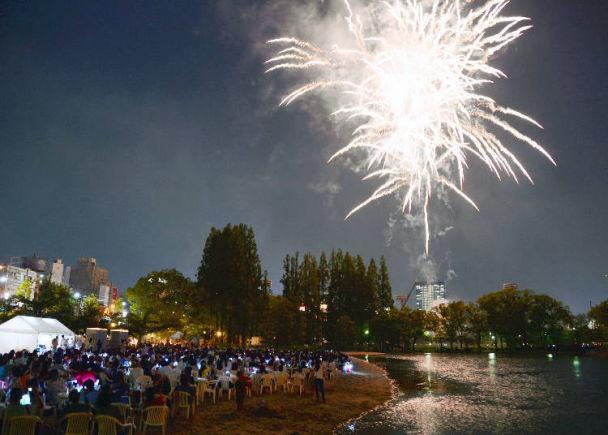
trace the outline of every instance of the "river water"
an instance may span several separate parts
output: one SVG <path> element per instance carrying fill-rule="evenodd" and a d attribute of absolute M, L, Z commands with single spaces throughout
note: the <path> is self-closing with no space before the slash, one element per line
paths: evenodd
<path fill-rule="evenodd" d="M 368 359 L 385 367 L 401 391 L 395 399 L 341 429 L 338 433 L 388 433 L 392 434 L 405 433 L 439 434 L 468 433 L 546 433 L 550 434 L 573 433 L 578 434 L 599 433 L 608 434 L 608 359 L 593 357 L 556 356 L 532 357 L 513 357 L 493 354 L 473 355 L 452 355 L 430 353 L 417 355 L 377 357 Z"/>

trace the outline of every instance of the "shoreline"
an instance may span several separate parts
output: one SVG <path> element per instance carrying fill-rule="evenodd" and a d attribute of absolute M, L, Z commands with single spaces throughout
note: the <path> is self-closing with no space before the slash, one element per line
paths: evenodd
<path fill-rule="evenodd" d="M 370 356 L 384 356 L 388 354 L 381 352 L 360 352 L 357 351 L 353 352 L 345 352 L 350 358 L 358 364 L 367 366 L 367 368 L 380 373 L 390 387 L 390 396 L 383 401 L 377 404 L 371 408 L 362 412 L 361 414 L 342 423 L 334 428 L 334 433 L 339 427 L 347 425 L 358 420 L 368 414 L 385 405 L 399 395 L 400 389 L 396 381 L 392 378 L 390 376 L 385 368 L 376 364 L 359 358 L 359 357 Z"/>
<path fill-rule="evenodd" d="M 394 397 L 395 385 L 387 375 L 384 369 L 374 364 L 355 357 L 354 351 L 351 358 L 354 365 L 352 373 L 339 375 L 325 386 L 326 403 L 317 403 L 314 390 L 307 386 L 306 391 L 301 396 L 296 393 L 283 392 L 279 391 L 261 396 L 255 395 L 251 398 L 246 398 L 244 411 L 237 412 L 234 399 L 229 400 L 225 397 L 213 404 L 207 400 L 202 406 L 198 406 L 196 414 L 188 420 L 178 417 L 169 422 L 167 431 L 175 435 L 189 434 L 262 433 L 292 434 L 299 433 L 332 433 L 340 427 L 370 412 Z M 259 407 L 262 401 L 266 402 L 271 415 L 259 415 Z"/>

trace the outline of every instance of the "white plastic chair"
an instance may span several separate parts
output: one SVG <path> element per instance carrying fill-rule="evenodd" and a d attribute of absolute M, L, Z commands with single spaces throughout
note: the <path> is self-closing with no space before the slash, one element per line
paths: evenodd
<path fill-rule="evenodd" d="M 260 381 L 259 393 L 260 395 L 263 393 L 264 389 L 268 389 L 271 395 L 273 391 L 273 385 L 272 378 L 269 376 L 263 376 Z"/>
<path fill-rule="evenodd" d="M 210 395 L 212 398 L 214 405 L 216 402 L 217 391 L 216 388 L 216 383 L 214 382 L 207 382 L 204 388 L 203 395 L 203 403 L 205 395 Z"/>

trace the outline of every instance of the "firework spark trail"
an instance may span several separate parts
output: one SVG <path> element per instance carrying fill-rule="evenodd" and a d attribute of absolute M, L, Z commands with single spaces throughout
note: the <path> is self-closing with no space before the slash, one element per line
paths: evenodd
<path fill-rule="evenodd" d="M 344 103 L 335 107 L 334 115 L 353 128 L 351 139 L 328 160 L 356 151 L 366 164 L 367 174 L 363 179 L 381 179 L 382 183 L 369 197 L 350 212 L 347 217 L 374 201 L 389 195 L 398 195 L 402 200 L 402 212 L 408 213 L 417 208 L 422 209 L 425 231 L 425 253 L 429 248 L 428 205 L 434 190 L 445 189 L 455 192 L 477 209 L 476 205 L 463 189 L 468 154 L 476 156 L 500 179 L 503 174 L 518 182 L 517 171 L 533 182 L 522 164 L 493 131 L 509 135 L 540 152 L 554 164 L 553 158 L 538 143 L 515 128 L 505 118 L 515 119 L 542 128 L 533 118 L 510 108 L 501 106 L 491 98 L 479 93 L 480 88 L 506 75 L 488 63 L 494 55 L 529 29 L 529 18 L 500 15 L 509 0 L 489 0 L 474 2 L 450 0 L 398 0 L 374 3 L 363 10 L 362 16 L 355 14 L 348 0 L 344 0 L 347 13 L 346 22 L 351 41 L 347 48 L 330 41 L 328 50 L 291 37 L 272 39 L 267 43 L 280 47 L 275 56 L 266 61 L 268 72 L 280 70 L 305 70 L 316 78 L 296 88 L 284 97 L 280 105 L 285 106 L 313 92 L 337 93 Z"/>

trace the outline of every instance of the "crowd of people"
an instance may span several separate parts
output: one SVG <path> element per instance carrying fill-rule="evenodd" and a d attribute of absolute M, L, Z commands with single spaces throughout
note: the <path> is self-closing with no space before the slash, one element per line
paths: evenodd
<path fill-rule="evenodd" d="M 53 350 L 42 352 L 14 351 L 0 356 L 0 402 L 3 406 L 3 421 L 19 415 L 35 415 L 44 419 L 60 421 L 62 417 L 74 412 L 91 412 L 96 415 L 111 415 L 122 423 L 127 423 L 125 413 L 121 411 L 121 405 L 133 410 L 142 410 L 152 406 L 173 406 L 178 393 L 186 393 L 189 403 L 195 403 L 208 394 L 214 402 L 227 393 L 229 400 L 234 394 L 237 409 L 241 410 L 247 396 L 284 389 L 302 392 L 308 385 L 315 389 L 317 401 L 325 401 L 325 382 L 349 365 L 348 358 L 339 352 L 328 350 L 279 351 L 268 349 L 224 349 L 167 344 L 153 345 L 147 344 L 113 350 L 92 346 L 88 348 L 63 347 L 60 342 L 53 345 Z"/>

